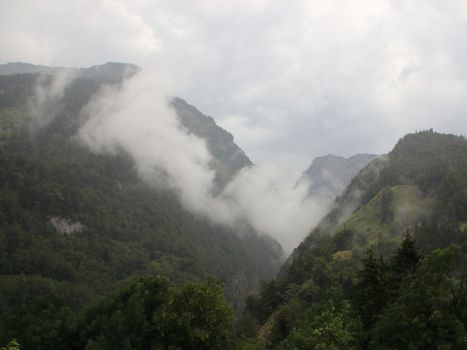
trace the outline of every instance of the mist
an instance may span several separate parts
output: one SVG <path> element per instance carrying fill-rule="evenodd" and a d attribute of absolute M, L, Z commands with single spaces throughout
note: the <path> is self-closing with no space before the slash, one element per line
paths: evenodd
<path fill-rule="evenodd" d="M 31 127 L 33 131 L 38 128 L 44 127 L 50 124 L 55 119 L 57 112 L 57 107 L 64 95 L 66 89 L 71 83 L 75 77 L 75 72 L 70 69 L 61 69 L 56 71 L 53 75 L 47 76 L 43 75 L 39 75 L 37 79 L 33 98 L 29 102 L 28 107 L 31 112 L 32 120 Z"/>
<path fill-rule="evenodd" d="M 296 182 L 301 175 L 273 165 L 259 165 L 242 169 L 222 191 L 216 190 L 215 180 L 215 171 L 209 166 L 212 159 L 204 140 L 190 133 L 180 125 L 176 113 L 168 104 L 174 93 L 173 86 L 162 79 L 157 70 L 143 72 L 126 81 L 121 87 L 104 87 L 83 110 L 86 121 L 79 132 L 78 138 L 94 152 L 111 154 L 123 150 L 132 156 L 138 173 L 142 179 L 155 188 L 163 188 L 172 190 L 178 195 L 183 206 L 187 211 L 210 218 L 211 222 L 239 228 L 246 224 L 254 228 L 258 233 L 270 236 L 279 242 L 286 253 L 290 253 L 325 213 L 328 208 L 328 203 L 309 196 L 308 191 L 309 184 L 304 181 Z"/>

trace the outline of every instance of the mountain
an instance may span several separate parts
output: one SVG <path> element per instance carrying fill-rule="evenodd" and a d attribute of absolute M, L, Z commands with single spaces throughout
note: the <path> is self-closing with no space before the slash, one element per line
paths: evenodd
<path fill-rule="evenodd" d="M 429 130 L 403 136 L 389 154 L 374 159 L 354 177 L 341 196 L 337 197 L 330 212 L 292 253 L 276 278 L 263 286 L 259 295 L 250 297 L 247 302 L 246 322 L 257 324 L 259 342 L 268 348 L 274 349 L 327 347 L 365 349 L 405 348 L 412 343 L 414 349 L 432 348 L 444 344 L 452 349 L 464 347 L 467 320 L 461 310 L 467 306 L 463 278 L 467 253 L 467 142 L 466 137 L 442 134 Z M 417 346 L 416 339 L 426 339 Z M 458 310 L 453 304 L 463 305 Z M 439 316 L 436 320 L 430 317 L 435 314 Z"/>
<path fill-rule="evenodd" d="M 70 74 L 76 77 L 91 79 L 96 79 L 102 82 L 112 82 L 116 83 L 135 74 L 140 71 L 139 67 L 135 65 L 126 63 L 110 62 L 101 65 L 97 65 L 87 68 L 61 67 L 55 67 L 38 65 L 34 65 L 29 63 L 17 62 L 13 62 L 1 65 L 0 66 L 0 75 L 25 74 L 35 74 L 50 75 L 62 73 Z"/>
<path fill-rule="evenodd" d="M 194 107 L 189 104 L 181 98 L 174 98 L 171 103 L 175 110 L 179 118 L 182 125 L 191 133 L 207 141 L 207 147 L 214 159 L 212 166 L 216 171 L 216 182 L 220 187 L 224 187 L 238 171 L 245 167 L 254 165 L 245 154 L 234 142 L 233 136 L 228 132 L 216 125 L 212 117 L 206 116 Z"/>
<path fill-rule="evenodd" d="M 308 169 L 304 172 L 303 177 L 310 181 L 309 193 L 314 196 L 317 196 L 331 202 L 339 195 L 343 192 L 354 176 L 364 167 L 378 156 L 373 154 L 357 154 L 348 158 L 330 154 L 328 155 L 315 158 Z"/>
<path fill-rule="evenodd" d="M 242 308 L 244 297 L 258 287 L 260 281 L 274 277 L 282 261 L 282 250 L 276 242 L 243 227 L 241 233 L 232 228 L 214 224 L 185 210 L 181 205 L 177 195 L 168 190 L 154 189 L 140 179 L 130 156 L 123 152 L 112 155 L 97 155 L 75 141 L 74 137 L 82 121 L 81 109 L 104 84 L 120 84 L 129 69 L 127 65 L 108 64 L 81 71 L 66 88 L 62 96 L 44 109 L 45 116 L 53 115 L 46 124 L 32 130 L 30 102 L 36 91 L 38 79 L 46 83 L 50 76 L 26 73 L 0 76 L 0 345 L 14 338 L 25 339 L 26 334 L 41 334 L 40 330 L 31 327 L 42 322 L 41 317 L 47 314 L 54 319 L 53 300 L 59 301 L 73 320 L 97 300 L 135 277 L 164 276 L 177 285 L 210 277 L 225 281 L 225 295 L 238 312 Z M 242 167 L 251 164 L 229 134 L 181 99 L 175 99 L 173 104 L 186 128 L 205 139 L 216 160 L 213 166 L 219 169 L 219 179 L 226 179 Z"/>
<path fill-rule="evenodd" d="M 5 75 L 0 83 L 4 88 L 1 102 L 5 107 L 17 105 L 19 101 L 24 101 L 34 95 L 35 79 L 41 75 L 27 74 L 23 73 L 38 73 L 44 75 L 66 73 L 73 78 L 72 87 L 64 92 L 71 95 L 65 98 L 71 105 L 67 105 L 66 108 L 81 109 L 93 94 L 97 92 L 103 84 L 118 84 L 142 70 L 134 64 L 108 62 L 102 65 L 98 65 L 87 68 L 71 68 L 40 66 L 17 62 L 0 65 L 0 76 Z M 211 166 L 216 172 L 215 183 L 222 189 L 240 169 L 253 165 L 244 152 L 235 143 L 232 135 L 216 124 L 213 118 L 205 115 L 179 97 L 175 97 L 169 103 L 174 109 L 182 126 L 189 132 L 206 141 L 207 147 L 213 158 Z M 79 127 L 78 118 L 67 121 L 73 124 L 68 126 L 70 134 L 76 132 L 76 128 Z M 12 80 L 16 80 L 15 87 L 9 85 Z M 25 74 L 21 76 L 7 77 L 13 74 Z"/>
<path fill-rule="evenodd" d="M 362 246 L 374 244 L 378 247 L 381 253 L 388 253 L 393 249 L 391 241 L 397 241 L 407 229 L 413 229 L 416 224 L 431 219 L 439 220 L 443 219 L 461 225 L 467 218 L 464 211 L 466 204 L 464 179 L 467 175 L 467 141 L 463 136 L 447 135 L 437 133 L 430 130 L 407 135 L 400 140 L 388 155 L 373 160 L 355 176 L 340 198 L 337 198 L 332 209 L 315 230 L 297 249 L 297 253 L 292 255 L 293 259 L 311 247 L 309 242 L 315 233 L 321 234 L 328 233 L 333 234 L 341 231 L 345 228 L 353 228 L 362 241 L 367 241 Z M 377 235 L 375 231 L 388 233 L 386 235 Z M 354 244 L 360 240 L 355 238 Z"/>

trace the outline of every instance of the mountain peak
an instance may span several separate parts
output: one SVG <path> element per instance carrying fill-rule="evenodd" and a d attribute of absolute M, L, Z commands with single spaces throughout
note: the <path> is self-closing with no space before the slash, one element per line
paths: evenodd
<path fill-rule="evenodd" d="M 216 182 L 221 188 L 225 186 L 240 169 L 253 165 L 242 149 L 235 144 L 233 135 L 216 124 L 213 118 L 205 115 L 196 108 L 179 97 L 172 98 L 171 104 L 175 110 L 182 126 L 189 132 L 201 138 L 206 140 L 207 148 L 213 157 L 213 161 L 211 165 L 216 171 Z"/>
<path fill-rule="evenodd" d="M 331 201 L 342 192 L 354 176 L 371 161 L 378 157 L 376 154 L 356 154 L 348 158 L 332 154 L 329 154 L 324 156 L 316 157 L 308 169 L 304 172 L 303 176 L 312 182 L 309 188 L 310 194 L 318 196 L 326 200 Z"/>

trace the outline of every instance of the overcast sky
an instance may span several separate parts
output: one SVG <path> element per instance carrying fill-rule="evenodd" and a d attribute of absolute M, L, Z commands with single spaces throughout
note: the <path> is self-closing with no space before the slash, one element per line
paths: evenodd
<path fill-rule="evenodd" d="M 162 72 L 174 83 L 171 90 L 205 113 L 214 117 L 219 124 L 234 134 L 236 140 L 255 163 L 276 163 L 304 170 L 314 156 L 332 153 L 347 156 L 357 153 L 381 153 L 389 151 L 400 136 L 411 131 L 429 128 L 458 134 L 467 132 L 467 0 L 340 1 L 284 0 L 236 0 L 98 1 L 57 0 L 47 1 L 0 0 L 0 63 L 23 61 L 38 64 L 85 67 L 110 61 L 130 62 Z"/>

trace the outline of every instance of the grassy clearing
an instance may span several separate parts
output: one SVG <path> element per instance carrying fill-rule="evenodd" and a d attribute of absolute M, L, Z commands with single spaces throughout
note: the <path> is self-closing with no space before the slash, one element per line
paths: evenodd
<path fill-rule="evenodd" d="M 349 228 L 355 233 L 354 244 L 354 248 L 364 248 L 373 245 L 380 247 L 382 251 L 391 250 L 393 246 L 397 245 L 401 234 L 421 219 L 425 215 L 429 215 L 431 206 L 431 200 L 422 197 L 420 192 L 415 185 L 402 185 L 391 188 L 393 198 L 391 203 L 392 219 L 388 222 L 381 222 L 381 205 L 382 190 L 368 203 L 351 215 L 351 217 L 335 229 L 332 234 L 335 234 Z"/>

